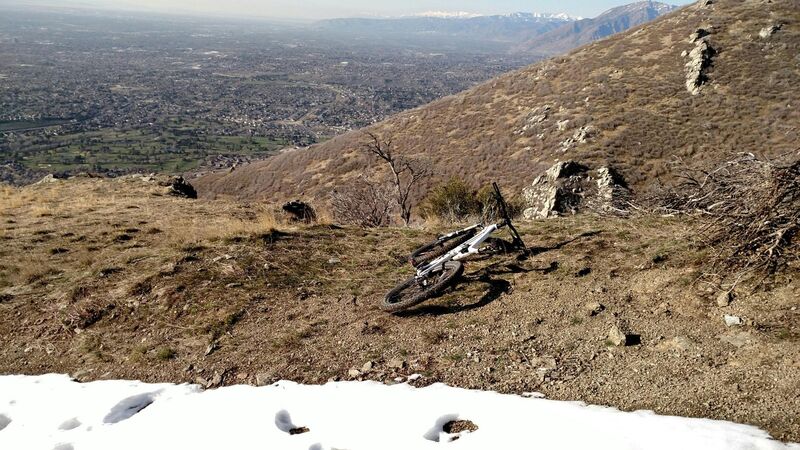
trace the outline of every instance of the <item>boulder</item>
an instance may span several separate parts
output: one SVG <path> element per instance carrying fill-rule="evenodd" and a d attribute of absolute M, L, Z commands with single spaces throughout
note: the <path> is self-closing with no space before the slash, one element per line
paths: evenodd
<path fill-rule="evenodd" d="M 175 196 L 193 199 L 197 199 L 197 193 L 194 187 L 181 176 L 172 179 L 169 190 L 169 194 Z"/>
<path fill-rule="evenodd" d="M 287 213 L 292 221 L 298 222 L 311 223 L 315 222 L 317 217 L 314 208 L 308 203 L 297 200 L 295 201 L 287 202 L 282 206 L 282 210 Z"/>
<path fill-rule="evenodd" d="M 526 206 L 523 214 L 526 219 L 539 219 L 566 214 L 573 214 L 586 210 L 592 210 L 598 212 L 624 212 L 626 204 L 625 200 L 630 196 L 630 192 L 623 178 L 611 168 L 607 167 L 592 170 L 587 166 L 574 161 L 565 161 L 557 163 L 536 179 L 530 186 L 522 191 Z"/>

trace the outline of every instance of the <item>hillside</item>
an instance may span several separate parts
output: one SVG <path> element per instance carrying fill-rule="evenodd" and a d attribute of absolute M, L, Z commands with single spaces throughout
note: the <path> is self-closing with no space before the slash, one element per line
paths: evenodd
<path fill-rule="evenodd" d="M 414 273 L 407 261 L 408 253 L 442 230 L 381 229 L 365 230 L 327 225 L 295 226 L 276 220 L 268 206 L 253 203 L 185 199 L 166 196 L 158 178 L 128 175 L 114 180 L 82 178 L 0 190 L 0 374 L 69 373 L 78 380 L 137 379 L 148 382 L 193 382 L 209 387 L 237 384 L 265 385 L 281 379 L 310 383 L 356 379 L 393 383 L 418 372 L 417 387 L 439 381 L 455 386 L 512 393 L 539 392 L 554 400 L 577 400 L 629 410 L 652 409 L 661 414 L 722 419 L 761 426 L 778 439 L 799 441 L 800 328 L 797 266 L 779 277 L 769 291 L 738 287 L 732 303 L 720 306 L 716 289 L 696 280 L 708 255 L 695 241 L 695 230 L 686 218 L 650 217 L 611 219 L 581 216 L 517 224 L 534 256 L 522 261 L 511 255 L 467 263 L 464 280 L 453 291 L 398 317 L 378 310 L 378 301 L 392 286 Z M 630 346 L 616 346 L 608 332 L 618 325 L 630 334 Z M 726 326 L 724 315 L 742 318 L 739 326 Z"/>
<path fill-rule="evenodd" d="M 556 29 L 527 42 L 519 47 L 519 51 L 545 55 L 553 55 L 560 54 L 592 42 L 649 22 L 678 8 L 664 3 L 649 1 L 643 1 L 617 7 L 605 12 L 596 18 L 584 19 L 563 25 Z"/>
<path fill-rule="evenodd" d="M 646 25 L 588 45 L 570 53 L 500 77 L 465 92 L 398 115 L 367 129 L 391 139 L 398 152 L 428 160 L 437 175 L 428 185 L 457 174 L 475 185 L 494 179 L 518 191 L 556 160 L 575 159 L 590 163 L 607 163 L 617 167 L 637 191 L 660 179 L 670 180 L 670 162 L 678 157 L 696 165 L 720 159 L 732 153 L 746 151 L 774 155 L 797 149 L 800 115 L 794 102 L 800 97 L 800 12 L 795 1 L 705 0 L 666 15 Z M 364 134 L 357 130 L 308 149 L 287 153 L 225 173 L 208 174 L 193 181 L 205 197 L 229 196 L 252 199 L 283 199 L 302 195 L 322 200 L 328 191 L 360 173 L 373 162 L 358 150 Z M 686 65 L 695 57 L 706 58 L 691 70 Z"/>

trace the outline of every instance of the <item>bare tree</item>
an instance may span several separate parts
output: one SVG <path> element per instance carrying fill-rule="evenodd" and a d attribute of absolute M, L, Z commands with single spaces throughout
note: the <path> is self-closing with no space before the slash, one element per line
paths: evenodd
<path fill-rule="evenodd" d="M 362 176 L 357 181 L 340 189 L 334 190 L 331 194 L 331 209 L 336 220 L 344 223 L 366 228 L 379 227 L 389 225 L 393 201 L 392 188 L 385 184 L 374 183 Z"/>
<path fill-rule="evenodd" d="M 393 182 L 395 188 L 396 202 L 400 210 L 400 216 L 406 226 L 410 224 L 412 206 L 410 202 L 410 195 L 413 188 L 417 183 L 430 175 L 429 169 L 418 161 L 403 157 L 394 152 L 391 139 L 385 139 L 372 132 L 364 132 L 369 139 L 363 145 L 363 149 L 386 163 L 392 172 Z"/>

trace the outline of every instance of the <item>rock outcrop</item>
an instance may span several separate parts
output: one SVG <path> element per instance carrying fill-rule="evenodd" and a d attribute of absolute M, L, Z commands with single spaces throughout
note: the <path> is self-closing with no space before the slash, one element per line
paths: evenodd
<path fill-rule="evenodd" d="M 527 219 L 539 219 L 566 214 L 573 214 L 583 211 L 591 211 L 611 213 L 625 212 L 625 201 L 630 195 L 630 191 L 621 176 L 610 167 L 603 167 L 593 170 L 587 166 L 573 161 L 565 161 L 557 163 L 536 179 L 530 186 L 522 191 L 527 206 L 522 215 Z"/>
<path fill-rule="evenodd" d="M 595 127 L 591 125 L 587 125 L 579 128 L 573 133 L 572 137 L 565 140 L 561 143 L 561 151 L 566 152 L 578 145 L 586 143 L 595 135 L 597 131 Z"/>
<path fill-rule="evenodd" d="M 686 87 L 689 93 L 693 95 L 698 95 L 702 87 L 708 82 L 707 70 L 712 64 L 712 60 L 716 53 L 709 43 L 708 37 L 710 33 L 708 30 L 701 28 L 690 35 L 689 40 L 692 43 L 696 43 L 696 45 L 688 54 L 689 61 L 685 64 L 686 70 Z"/>
<path fill-rule="evenodd" d="M 759 33 L 759 37 L 762 39 L 766 39 L 773 35 L 774 34 L 782 28 L 782 24 L 772 24 L 772 25 L 762 28 Z"/>

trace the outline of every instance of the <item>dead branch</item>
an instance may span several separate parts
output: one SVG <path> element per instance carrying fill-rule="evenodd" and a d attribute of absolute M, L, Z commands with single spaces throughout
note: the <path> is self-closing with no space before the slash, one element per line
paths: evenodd
<path fill-rule="evenodd" d="M 400 210 L 400 216 L 406 226 L 410 223 L 412 207 L 410 200 L 410 196 L 415 185 L 424 179 L 430 176 L 430 169 L 419 161 L 403 157 L 395 153 L 391 138 L 385 139 L 372 132 L 365 132 L 367 139 L 362 148 L 368 153 L 385 162 L 390 169 L 396 193 L 396 202 Z"/>

